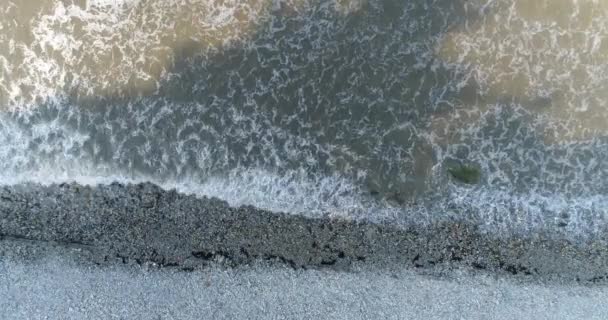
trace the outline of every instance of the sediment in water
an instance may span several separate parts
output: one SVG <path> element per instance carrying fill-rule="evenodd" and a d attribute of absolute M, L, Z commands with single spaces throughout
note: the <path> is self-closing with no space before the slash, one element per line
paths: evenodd
<path fill-rule="evenodd" d="M 524 237 L 496 237 L 479 231 L 475 223 L 467 221 L 439 222 L 429 226 L 396 227 L 388 224 L 378 224 L 325 217 L 313 219 L 297 215 L 270 212 L 247 206 L 235 208 L 220 200 L 181 194 L 173 190 L 167 191 L 148 183 L 133 185 L 113 184 L 93 187 L 71 184 L 45 186 L 33 184 L 0 187 L 0 242 L 42 242 L 74 248 L 88 253 L 88 257 L 96 264 L 127 263 L 151 263 L 166 267 L 171 266 L 187 270 L 202 268 L 211 263 L 219 263 L 232 267 L 262 261 L 281 264 L 294 268 L 330 268 L 343 271 L 362 265 L 380 269 L 413 268 L 424 271 L 457 267 L 464 267 L 539 279 L 591 282 L 605 282 L 608 276 L 608 241 L 605 233 L 586 242 L 576 243 L 545 234 L 535 234 Z M 0 257 L 7 254 L 0 249 Z"/>

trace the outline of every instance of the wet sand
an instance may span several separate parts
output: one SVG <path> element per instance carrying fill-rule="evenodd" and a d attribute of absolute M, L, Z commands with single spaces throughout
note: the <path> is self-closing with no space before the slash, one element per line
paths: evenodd
<path fill-rule="evenodd" d="M 162 189 L 152 184 L 124 185 L 116 183 L 94 187 L 66 184 L 45 186 L 28 184 L 0 188 L 0 235 L 3 242 L 48 244 L 77 249 L 92 263 L 102 266 L 120 264 L 151 265 L 188 271 L 205 268 L 213 263 L 232 268 L 261 262 L 296 269 L 328 269 L 344 272 L 363 267 L 381 271 L 406 270 L 440 275 L 447 270 L 458 268 L 536 281 L 596 283 L 604 283 L 608 274 L 608 249 L 606 237 L 596 237 L 585 242 L 574 242 L 547 234 L 532 234 L 526 237 L 498 237 L 480 232 L 473 221 L 444 221 L 433 225 L 398 228 L 393 225 L 350 221 L 328 217 L 313 219 L 289 214 L 268 212 L 249 206 L 234 208 L 217 199 L 200 198 Z M 35 254 L 24 253 L 18 260 L 35 258 Z M 4 252 L 4 256 L 15 255 Z"/>

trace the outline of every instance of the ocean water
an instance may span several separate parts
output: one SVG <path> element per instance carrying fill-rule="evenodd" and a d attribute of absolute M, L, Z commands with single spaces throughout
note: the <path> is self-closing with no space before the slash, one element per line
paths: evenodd
<path fill-rule="evenodd" d="M 559 236 L 585 240 L 605 230 L 608 215 L 608 61 L 608 2 L 597 0 L 73 0 L 5 1 L 0 13 L 0 183 L 7 185 L 25 182 L 50 183 L 74 181 L 89 184 L 149 181 L 187 193 L 218 197 L 234 205 L 254 205 L 263 209 L 316 216 L 326 215 L 408 225 L 458 219 L 477 220 L 485 231 L 505 235 L 546 231 Z M 446 171 L 448 162 L 473 163 L 481 169 L 481 183 L 470 186 L 453 181 Z"/>

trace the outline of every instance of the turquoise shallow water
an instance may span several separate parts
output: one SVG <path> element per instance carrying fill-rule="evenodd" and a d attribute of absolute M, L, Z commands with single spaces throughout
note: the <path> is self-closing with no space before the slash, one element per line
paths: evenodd
<path fill-rule="evenodd" d="M 30 180 L 45 183 L 73 180 L 93 184 L 114 181 L 153 181 L 167 188 L 222 198 L 235 205 L 250 204 L 269 209 L 314 215 L 325 214 L 404 223 L 427 223 L 439 219 L 479 218 L 493 232 L 528 232 L 545 229 L 576 236 L 602 231 L 606 215 L 607 176 L 606 101 L 608 6 L 602 2 L 498 0 L 482 1 L 297 0 L 219 1 L 141 1 L 134 0 L 46 1 L 29 4 L 11 1 L 0 15 L 0 176 L 6 185 Z M 481 183 L 466 187 L 450 179 L 445 169 L 448 162 L 469 162 L 481 168 Z"/>

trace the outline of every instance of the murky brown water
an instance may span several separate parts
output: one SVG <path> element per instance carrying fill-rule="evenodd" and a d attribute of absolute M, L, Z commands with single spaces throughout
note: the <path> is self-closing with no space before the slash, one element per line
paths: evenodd
<path fill-rule="evenodd" d="M 549 227 L 566 218 L 566 231 L 594 229 L 606 214 L 608 140 L 606 135 L 608 5 L 601 1 L 549 0 L 414 0 L 248 0 L 107 0 L 47 1 L 7 1 L 0 13 L 0 154 L 4 183 L 32 180 L 44 182 L 74 180 L 96 183 L 117 180 L 149 180 L 188 192 L 221 197 L 235 204 L 252 204 L 276 210 L 319 214 L 323 212 L 375 219 L 427 220 L 469 214 L 477 215 L 496 228 L 528 230 L 532 226 Z M 482 182 L 470 188 L 453 182 L 444 171 L 447 161 L 472 162 L 482 169 Z"/>

